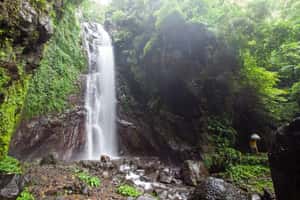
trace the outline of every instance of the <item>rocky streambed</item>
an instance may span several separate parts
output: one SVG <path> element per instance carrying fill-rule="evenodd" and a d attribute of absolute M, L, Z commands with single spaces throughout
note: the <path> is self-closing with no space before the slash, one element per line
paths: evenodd
<path fill-rule="evenodd" d="M 24 171 L 23 175 L 7 176 L 2 176 L 0 182 L 0 199 L 15 199 L 18 194 L 25 188 L 38 199 L 61 200 L 85 200 L 89 199 L 94 200 L 131 200 L 135 199 L 142 200 L 221 200 L 230 200 L 267 199 L 257 195 L 253 196 L 220 179 L 210 177 L 200 161 L 188 161 L 184 162 L 182 167 L 172 166 L 163 164 L 158 158 L 123 158 L 111 161 L 109 157 L 102 157 L 100 161 L 62 162 L 55 160 L 53 156 L 48 156 L 38 162 L 28 164 L 24 163 Z M 122 185 L 132 186 L 139 194 L 134 197 L 127 196 L 123 194 L 117 189 Z M 83 171 L 87 176 L 96 177 L 101 183 L 98 185 L 88 181 L 84 181 L 84 177 L 77 176 Z"/>

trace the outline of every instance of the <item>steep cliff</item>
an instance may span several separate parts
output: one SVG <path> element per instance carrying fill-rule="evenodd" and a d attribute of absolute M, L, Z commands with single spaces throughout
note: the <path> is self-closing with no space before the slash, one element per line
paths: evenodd
<path fill-rule="evenodd" d="M 53 28 L 50 17 L 49 12 L 54 9 L 59 9 L 59 5 L 53 3 L 53 8 L 47 8 L 45 7 L 37 1 L 10 1 L 0 1 L 0 9 L 1 13 L 0 20 L 1 27 L 0 32 L 0 43 L 1 47 L 0 51 L 1 79 L 0 101 L 1 105 L 0 110 L 1 115 L 0 126 L 0 130 L 1 134 L 0 139 L 0 157 L 7 153 L 11 135 L 12 134 L 21 114 L 28 87 L 28 81 L 30 78 L 30 73 L 35 68 L 36 68 L 41 58 L 43 45 L 53 33 Z"/>
<path fill-rule="evenodd" d="M 61 20 L 67 5 L 77 5 L 80 1 L 71 1 L 55 0 L 51 1 L 37 0 L 21 0 L 11 1 L 5 0 L 0 2 L 0 9 L 1 13 L 0 20 L 0 88 L 0 133 L 0 157 L 4 156 L 7 152 L 11 137 L 19 123 L 22 116 L 25 117 L 24 105 L 28 99 L 28 90 L 30 91 L 32 87 L 35 74 L 39 69 L 40 63 L 44 56 L 45 58 L 44 45 L 51 37 L 56 30 L 57 21 Z M 35 107 L 35 112 L 38 112 Z"/>

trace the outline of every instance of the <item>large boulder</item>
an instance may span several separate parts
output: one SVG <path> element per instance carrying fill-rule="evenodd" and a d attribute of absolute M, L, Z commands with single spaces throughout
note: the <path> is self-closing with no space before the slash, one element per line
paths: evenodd
<path fill-rule="evenodd" d="M 191 196 L 190 200 L 248 200 L 248 198 L 246 194 L 242 191 L 231 184 L 224 181 L 224 180 L 211 177 L 210 177 L 205 180 L 201 181 L 199 185 L 197 187 L 193 195 Z"/>
<path fill-rule="evenodd" d="M 276 195 L 278 200 L 300 200 L 300 137 L 300 118 L 297 118 L 290 123 L 278 129 L 275 134 L 274 139 L 269 155 L 272 177 L 274 184 Z"/>
<path fill-rule="evenodd" d="M 19 175 L 1 175 L 0 186 L 0 198 L 1 200 L 5 200 L 16 199 L 16 198 L 24 187 L 23 178 Z"/>
<path fill-rule="evenodd" d="M 197 185 L 200 181 L 208 176 L 208 172 L 203 162 L 199 161 L 188 160 L 184 162 L 182 170 L 182 177 L 185 184 L 193 186 L 197 186 Z"/>

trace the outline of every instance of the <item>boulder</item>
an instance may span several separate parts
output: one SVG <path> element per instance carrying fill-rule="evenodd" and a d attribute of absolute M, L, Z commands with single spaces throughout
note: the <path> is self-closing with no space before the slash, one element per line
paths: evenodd
<path fill-rule="evenodd" d="M 197 186 L 197 185 L 201 180 L 202 179 L 207 177 L 208 176 L 208 172 L 203 162 L 199 161 L 188 160 L 184 162 L 182 170 L 182 176 L 183 180 L 186 185 Z"/>
<path fill-rule="evenodd" d="M 162 183 L 170 184 L 172 181 L 174 177 L 173 176 L 170 169 L 168 168 L 166 168 L 162 170 L 159 174 L 159 181 Z"/>
<path fill-rule="evenodd" d="M 191 200 L 248 200 L 248 198 L 246 194 L 242 191 L 231 184 L 224 181 L 224 180 L 211 177 L 210 177 L 205 180 L 202 180 L 197 187 L 190 199 Z"/>
<path fill-rule="evenodd" d="M 0 192 L 0 199 L 4 200 L 7 199 L 16 199 L 20 192 L 23 188 L 22 179 L 20 175 L 14 175 L 8 183 L 3 187 L 1 187 Z"/>
<path fill-rule="evenodd" d="M 270 165 L 271 169 L 272 177 L 274 184 L 276 196 L 278 200 L 299 200 L 300 196 L 300 133 L 300 118 L 297 118 L 290 123 L 279 128 L 275 133 L 271 148 L 269 155 Z"/>
<path fill-rule="evenodd" d="M 56 154 L 52 153 L 48 154 L 47 156 L 43 157 L 41 161 L 40 160 L 40 165 L 53 165 L 57 164 L 58 160 L 57 158 L 58 156 Z"/>
<path fill-rule="evenodd" d="M 101 155 L 100 157 L 100 161 L 104 163 L 107 163 L 111 161 L 110 157 L 106 155 Z"/>
<path fill-rule="evenodd" d="M 266 189 L 264 189 L 263 195 L 261 197 L 262 200 L 276 200 L 275 194 Z"/>

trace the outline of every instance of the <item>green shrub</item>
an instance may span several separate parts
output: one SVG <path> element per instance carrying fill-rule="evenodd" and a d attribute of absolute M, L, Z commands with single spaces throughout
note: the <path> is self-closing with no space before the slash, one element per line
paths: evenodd
<path fill-rule="evenodd" d="M 76 176 L 78 179 L 86 184 L 91 187 L 99 187 L 101 183 L 100 179 L 97 177 L 89 175 L 87 172 L 78 172 L 77 171 Z"/>
<path fill-rule="evenodd" d="M 293 85 L 291 89 L 291 96 L 293 100 L 295 100 L 300 106 L 300 82 L 298 82 L 294 84 Z"/>
<path fill-rule="evenodd" d="M 228 147 L 225 147 L 221 148 L 217 148 L 215 152 L 207 154 L 204 157 L 204 161 L 205 165 L 209 168 L 211 172 L 220 172 L 226 170 L 230 165 L 240 163 L 242 156 L 241 152 L 238 151 L 233 148 Z"/>
<path fill-rule="evenodd" d="M 245 188 L 252 192 L 262 192 L 264 188 L 266 188 L 272 191 L 274 190 L 273 187 L 272 181 L 270 176 L 270 170 L 268 167 L 260 165 L 233 165 L 229 167 L 226 170 L 225 174 L 223 174 L 224 178 L 228 178 L 234 182 L 237 185 L 243 188 Z"/>
<path fill-rule="evenodd" d="M 0 160 L 0 173 L 11 174 L 21 174 L 21 169 L 20 164 L 18 160 L 14 158 L 9 156 L 5 156 L 4 158 Z"/>
<path fill-rule="evenodd" d="M 117 193 L 118 193 L 123 196 L 130 197 L 137 197 L 143 194 L 136 189 L 136 188 L 126 184 L 124 185 L 122 185 L 117 188 Z"/>
<path fill-rule="evenodd" d="M 19 200 L 35 200 L 34 196 L 29 192 L 27 188 L 19 195 L 20 196 L 16 199 Z"/>

